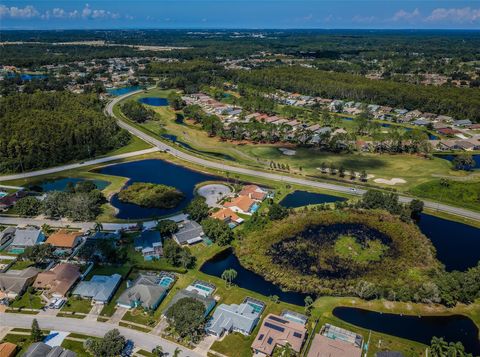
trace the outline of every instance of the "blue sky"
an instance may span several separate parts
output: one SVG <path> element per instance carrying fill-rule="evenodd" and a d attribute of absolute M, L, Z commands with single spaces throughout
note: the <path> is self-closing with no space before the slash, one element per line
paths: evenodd
<path fill-rule="evenodd" d="M 432 0 L 428 1 L 390 0 L 365 1 L 361 0 L 338 1 L 318 0 L 140 0 L 135 1 L 125 0 L 101 0 L 79 1 L 41 0 L 19 1 L 0 0 L 0 29 L 70 29 L 145 28 L 249 28 L 253 29 L 320 28 L 333 29 L 337 28 L 378 29 L 480 29 L 480 1 L 446 1 Z"/>

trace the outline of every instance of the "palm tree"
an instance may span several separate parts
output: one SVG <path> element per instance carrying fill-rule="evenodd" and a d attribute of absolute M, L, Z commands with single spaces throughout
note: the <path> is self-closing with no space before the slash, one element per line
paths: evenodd
<path fill-rule="evenodd" d="M 159 345 L 157 346 L 151 351 L 154 356 L 160 357 L 164 356 L 165 352 L 164 354 L 162 346 Z"/>
<path fill-rule="evenodd" d="M 234 279 L 237 277 L 237 273 L 236 270 L 232 269 L 227 269 L 222 273 L 221 277 L 225 282 L 226 283 L 226 287 L 229 287 Z"/>
<path fill-rule="evenodd" d="M 434 336 L 431 341 L 431 345 L 430 347 L 432 356 L 435 357 L 443 357 L 447 355 L 446 351 L 448 347 L 448 345 L 446 341 L 442 338 L 436 337 Z"/>
<path fill-rule="evenodd" d="M 42 232 L 46 235 L 50 232 L 51 228 L 51 226 L 45 223 L 45 225 L 44 223 L 41 227 Z"/>

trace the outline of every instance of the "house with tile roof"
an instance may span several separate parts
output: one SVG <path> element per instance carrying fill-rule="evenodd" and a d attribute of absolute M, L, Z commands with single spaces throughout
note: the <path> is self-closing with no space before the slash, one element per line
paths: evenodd
<path fill-rule="evenodd" d="M 249 215 L 251 215 L 255 209 L 256 205 L 256 201 L 251 198 L 247 196 L 239 196 L 235 198 L 234 198 L 229 202 L 225 202 L 224 205 L 225 208 L 230 208 L 233 212 Z"/>
<path fill-rule="evenodd" d="M 70 232 L 62 229 L 50 235 L 45 242 L 46 243 L 51 245 L 56 248 L 60 251 L 65 252 L 70 252 L 77 246 L 81 243 L 83 234 L 82 232 Z"/>
<path fill-rule="evenodd" d="M 0 356 L 3 357 L 13 357 L 16 355 L 17 345 L 10 342 L 5 342 L 0 344 Z"/>
<path fill-rule="evenodd" d="M 239 305 L 235 304 L 228 305 L 224 304 L 219 305 L 214 312 L 212 317 L 206 327 L 207 334 L 208 333 L 215 336 L 220 337 L 225 333 L 236 332 L 242 333 L 244 335 L 249 335 L 258 323 L 261 313 L 254 309 L 254 307 L 247 303 L 243 303 Z"/>
<path fill-rule="evenodd" d="M 348 330 L 334 326 L 326 323 L 322 328 L 319 333 L 315 335 L 308 351 L 307 357 L 322 357 L 326 356 L 335 357 L 361 357 L 362 353 L 362 344 L 363 340 L 362 336 Z"/>
<path fill-rule="evenodd" d="M 266 197 L 268 193 L 269 192 L 256 185 L 245 185 L 239 193 L 239 196 L 246 196 L 254 200 L 259 201 L 263 201 Z"/>
<path fill-rule="evenodd" d="M 111 276 L 95 275 L 92 277 L 90 281 L 83 281 L 78 284 L 72 293 L 72 295 L 77 295 L 83 298 L 87 299 L 91 299 L 93 303 L 104 304 L 108 303 L 119 286 L 122 279 L 122 276 L 118 274 L 112 274 Z"/>
<path fill-rule="evenodd" d="M 228 224 L 232 223 L 236 225 L 236 224 L 240 224 L 244 221 L 243 218 L 239 217 L 236 213 L 229 208 L 224 208 L 211 214 L 212 218 L 220 220 Z"/>
<path fill-rule="evenodd" d="M 66 263 L 60 263 L 51 269 L 45 272 L 39 273 L 33 284 L 34 288 L 44 290 L 50 295 L 56 297 L 64 297 L 81 276 L 79 267 L 75 265 Z"/>

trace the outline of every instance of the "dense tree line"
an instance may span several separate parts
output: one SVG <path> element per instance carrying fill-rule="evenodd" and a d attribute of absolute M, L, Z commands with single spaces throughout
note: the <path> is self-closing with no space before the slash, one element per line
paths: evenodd
<path fill-rule="evenodd" d="M 254 85 L 269 91 L 281 89 L 291 92 L 297 92 L 307 95 L 320 96 L 325 98 L 344 99 L 384 105 L 412 110 L 417 109 L 427 112 L 450 115 L 459 119 L 466 118 L 480 121 L 480 96 L 477 89 L 425 86 L 401 83 L 390 81 L 377 81 L 368 79 L 361 76 L 344 73 L 329 72 L 297 66 L 288 67 L 283 66 L 273 68 L 257 69 L 249 71 L 231 71 L 231 78 L 234 82 Z"/>
<path fill-rule="evenodd" d="M 174 187 L 160 184 L 136 182 L 121 190 L 118 195 L 119 200 L 123 202 L 132 203 L 145 207 L 154 208 L 162 208 L 167 209 L 176 207 L 185 197 L 185 195 Z"/>
<path fill-rule="evenodd" d="M 137 101 L 133 100 L 128 101 L 121 106 L 121 111 L 130 119 L 134 120 L 135 122 L 142 123 L 148 120 L 151 120 L 155 118 L 155 113 L 153 110 L 146 107 Z"/>
<path fill-rule="evenodd" d="M 130 139 L 130 135 L 118 127 L 113 118 L 107 117 L 102 113 L 102 104 L 95 95 L 82 95 L 65 92 L 48 93 L 43 91 L 32 94 L 15 94 L 0 99 L 0 172 L 18 172 L 57 165 L 76 160 L 92 158 L 125 145 Z"/>

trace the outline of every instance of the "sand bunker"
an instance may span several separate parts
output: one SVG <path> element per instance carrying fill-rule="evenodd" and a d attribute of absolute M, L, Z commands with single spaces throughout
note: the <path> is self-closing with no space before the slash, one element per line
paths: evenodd
<path fill-rule="evenodd" d="M 403 179 L 399 178 L 393 178 L 389 180 L 380 178 L 378 178 L 373 181 L 376 183 L 377 183 L 389 185 L 403 184 L 407 182 Z"/>
<path fill-rule="evenodd" d="M 289 156 L 293 156 L 297 153 L 295 152 L 297 151 L 289 149 L 285 148 L 279 148 L 280 151 L 285 155 Z"/>

